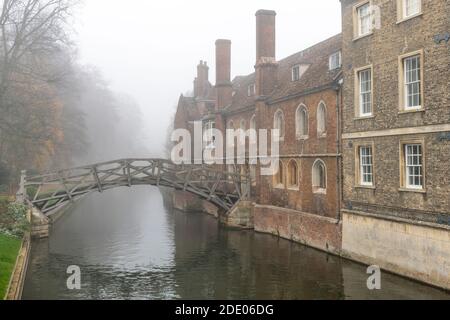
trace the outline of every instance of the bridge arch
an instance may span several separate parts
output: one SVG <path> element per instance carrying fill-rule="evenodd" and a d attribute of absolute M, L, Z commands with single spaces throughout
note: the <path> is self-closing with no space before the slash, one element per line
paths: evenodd
<path fill-rule="evenodd" d="M 22 176 L 19 196 L 46 215 L 50 215 L 56 212 L 70 202 L 75 202 L 94 192 L 102 192 L 119 187 L 129 187 L 143 185 L 147 185 L 159 187 L 167 187 L 192 193 L 228 212 L 241 200 L 246 200 L 250 193 L 250 177 L 237 173 L 225 172 L 216 166 L 196 165 L 177 165 L 168 160 L 160 159 L 122 159 L 118 160 L 64 170 L 37 176 L 27 176 L 24 172 Z"/>

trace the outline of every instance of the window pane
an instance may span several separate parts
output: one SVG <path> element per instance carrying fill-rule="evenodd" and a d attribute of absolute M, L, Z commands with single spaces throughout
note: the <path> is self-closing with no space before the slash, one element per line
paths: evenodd
<path fill-rule="evenodd" d="M 371 22 L 370 4 L 368 3 L 364 5 L 363 5 L 358 8 L 359 36 L 367 34 L 371 32 L 371 26 L 372 20 Z"/>
<path fill-rule="evenodd" d="M 370 147 L 361 147 L 360 150 L 360 166 L 361 184 L 364 185 L 372 185 L 373 183 L 373 165 L 372 148 Z"/>
<path fill-rule="evenodd" d="M 415 56 L 404 59 L 405 87 L 405 98 L 406 108 L 415 108 L 421 106 L 421 75 L 420 71 L 421 69 L 420 56 Z"/>
<path fill-rule="evenodd" d="M 372 77 L 370 68 L 369 70 L 364 70 L 359 72 L 360 92 L 360 114 L 364 116 L 365 115 L 371 115 L 372 113 L 372 85 L 371 81 L 372 81 L 371 77 Z"/>
<path fill-rule="evenodd" d="M 406 173 L 406 183 L 407 183 L 406 187 L 418 189 L 423 189 L 423 170 L 422 168 L 423 164 L 422 145 L 418 144 L 409 144 L 405 146 Z"/>
<path fill-rule="evenodd" d="M 416 14 L 420 13 L 421 9 L 421 0 L 404 0 L 404 15 L 405 17 L 409 17 Z"/>

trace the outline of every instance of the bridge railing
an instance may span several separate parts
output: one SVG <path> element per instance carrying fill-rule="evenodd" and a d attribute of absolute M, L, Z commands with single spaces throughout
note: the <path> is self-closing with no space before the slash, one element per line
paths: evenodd
<path fill-rule="evenodd" d="M 23 174 L 21 181 L 21 195 L 46 214 L 53 212 L 70 202 L 78 200 L 93 192 L 100 192 L 119 187 L 129 187 L 137 185 L 148 185 L 169 187 L 193 193 L 209 201 L 226 210 L 230 210 L 235 203 L 242 199 L 247 199 L 250 195 L 250 177 L 236 172 L 226 172 L 215 166 L 201 165 L 177 165 L 165 159 L 121 159 L 123 160 L 112 161 L 34 176 L 27 176 Z"/>

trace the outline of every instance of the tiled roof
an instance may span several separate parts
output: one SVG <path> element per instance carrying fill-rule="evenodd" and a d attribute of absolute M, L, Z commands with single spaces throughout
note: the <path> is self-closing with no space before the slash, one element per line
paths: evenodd
<path fill-rule="evenodd" d="M 248 96 L 248 87 L 255 84 L 255 73 L 245 76 L 239 76 L 235 77 L 232 83 L 233 85 L 233 103 L 227 108 L 226 112 L 231 112 L 245 108 L 254 105 L 254 96 Z"/>
<path fill-rule="evenodd" d="M 191 97 L 186 97 L 182 95 L 180 98 L 178 106 L 179 110 L 185 114 L 185 119 L 188 121 L 193 121 L 197 120 L 201 117 L 200 112 L 200 111 L 197 107 L 196 103 L 195 98 Z"/>
<path fill-rule="evenodd" d="M 341 70 L 342 69 L 329 70 L 329 56 L 341 50 L 342 35 L 338 34 L 305 50 L 299 52 L 279 61 L 278 62 L 278 84 L 270 96 L 269 101 L 281 99 L 304 92 L 323 87 L 334 83 Z M 248 97 L 248 86 L 255 83 L 255 73 L 245 76 L 238 76 L 233 81 L 233 87 L 234 91 L 233 102 L 226 110 L 227 113 L 236 112 L 254 105 L 254 96 Z M 297 65 L 304 66 L 305 71 L 298 81 L 292 81 L 292 67 Z"/>
<path fill-rule="evenodd" d="M 325 86 L 334 82 L 341 69 L 329 70 L 329 56 L 341 50 L 341 44 L 342 40 L 341 33 L 298 53 L 279 61 L 278 76 L 278 86 L 270 96 L 270 100 L 274 100 Z M 292 81 L 292 74 L 291 68 L 296 65 L 309 65 L 307 69 L 298 81 Z"/>

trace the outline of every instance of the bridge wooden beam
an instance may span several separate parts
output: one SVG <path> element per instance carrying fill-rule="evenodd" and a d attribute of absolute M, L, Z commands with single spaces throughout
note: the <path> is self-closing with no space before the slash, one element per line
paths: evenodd
<path fill-rule="evenodd" d="M 101 194 L 103 191 L 102 184 L 98 174 L 97 167 L 95 166 L 93 167 L 92 168 L 92 173 L 97 183 L 98 190 Z"/>

